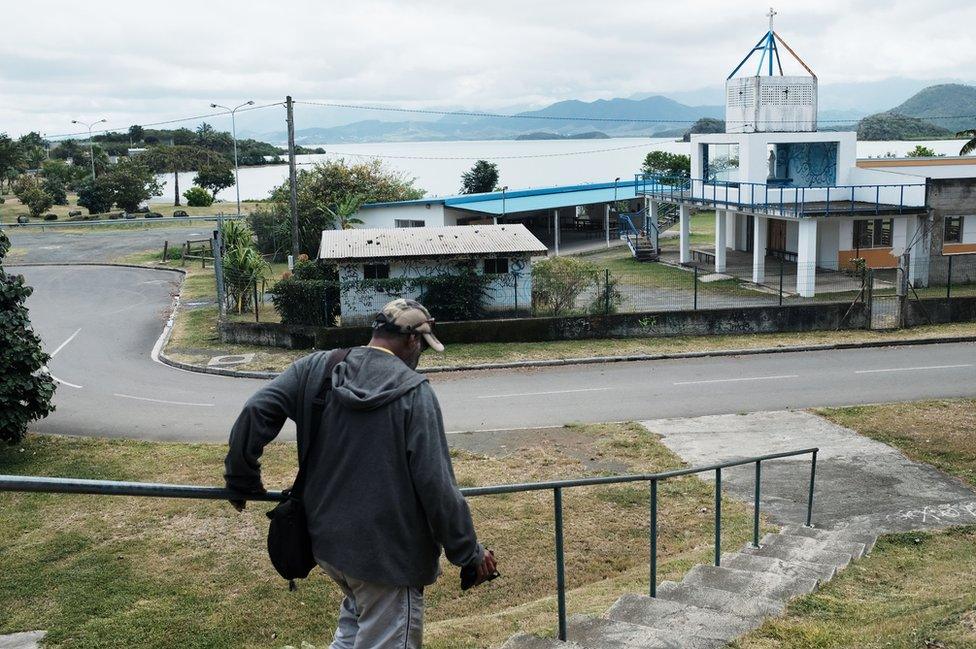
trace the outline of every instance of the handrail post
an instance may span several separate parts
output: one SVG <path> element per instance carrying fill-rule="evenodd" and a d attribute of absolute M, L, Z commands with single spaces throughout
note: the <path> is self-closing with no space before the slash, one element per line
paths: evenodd
<path fill-rule="evenodd" d="M 759 548 L 760 513 L 761 475 L 761 461 L 757 460 L 755 464 L 755 493 L 753 525 L 753 548 Z"/>
<path fill-rule="evenodd" d="M 716 468 L 715 503 L 715 541 L 714 566 L 720 566 L 721 562 L 721 510 L 722 488 L 722 472 L 721 468 Z"/>
<path fill-rule="evenodd" d="M 657 583 L 657 491 L 658 483 L 657 479 L 650 480 L 650 525 L 649 529 L 650 543 L 650 584 L 649 593 L 650 597 L 656 597 Z"/>
<path fill-rule="evenodd" d="M 567 634 L 566 607 L 565 596 L 565 581 L 564 558 L 563 532 L 562 487 L 553 488 L 554 502 L 555 540 L 556 564 L 557 594 L 558 629 L 558 638 L 566 642 Z"/>
<path fill-rule="evenodd" d="M 816 471 L 817 455 L 818 451 L 813 449 L 812 453 L 809 492 L 807 507 L 806 527 L 812 527 L 812 513 L 814 498 L 814 490 Z"/>

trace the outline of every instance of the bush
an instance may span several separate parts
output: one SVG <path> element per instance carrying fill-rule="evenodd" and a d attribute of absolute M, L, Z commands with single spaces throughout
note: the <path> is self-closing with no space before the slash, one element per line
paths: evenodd
<path fill-rule="evenodd" d="M 42 189 L 51 196 L 54 204 L 59 205 L 68 205 L 67 191 L 64 183 L 59 178 L 51 178 L 45 177 L 42 184 Z"/>
<path fill-rule="evenodd" d="M 95 214 L 108 212 L 113 207 L 115 194 L 111 185 L 104 176 L 94 180 L 88 178 L 80 184 L 77 191 L 78 195 L 78 205 L 87 209 L 90 214 Z"/>
<path fill-rule="evenodd" d="M 532 299 L 534 311 L 555 316 L 571 313 L 577 310 L 577 300 L 587 288 L 600 289 L 600 270 L 593 263 L 570 257 L 553 257 L 534 264 L 532 271 L 533 281 Z"/>
<path fill-rule="evenodd" d="M 45 211 L 52 207 L 54 202 L 52 198 L 49 194 L 38 187 L 33 187 L 24 192 L 21 198 L 22 201 L 29 210 L 32 217 L 37 218 L 41 216 Z"/>
<path fill-rule="evenodd" d="M 282 323 L 299 325 L 332 326 L 338 311 L 330 306 L 336 304 L 338 296 L 338 285 L 336 281 L 318 279 L 312 280 L 302 280 L 293 275 L 277 282 L 269 291 L 275 308 L 280 315 Z"/>
<path fill-rule="evenodd" d="M 13 444 L 21 441 L 30 422 L 48 415 L 54 408 L 51 402 L 55 389 L 54 381 L 44 367 L 51 357 L 42 350 L 40 339 L 32 329 L 25 302 L 32 292 L 21 275 L 8 275 L 3 271 L 2 263 L 10 247 L 9 238 L 0 230 L 0 369 L 0 439 Z"/>
<path fill-rule="evenodd" d="M 52 221 L 57 220 L 58 217 L 57 214 L 51 213 L 45 215 L 43 220 L 48 221 Z"/>
<path fill-rule="evenodd" d="M 482 319 L 486 313 L 486 304 L 489 297 L 488 287 L 493 277 L 479 274 L 472 269 L 466 269 L 457 273 L 446 273 L 442 275 L 424 278 L 417 282 L 421 291 L 420 300 L 437 321 L 453 321 Z"/>
<path fill-rule="evenodd" d="M 189 207 L 208 207 L 212 205 L 214 199 L 211 194 L 201 187 L 194 186 L 183 193 Z"/>

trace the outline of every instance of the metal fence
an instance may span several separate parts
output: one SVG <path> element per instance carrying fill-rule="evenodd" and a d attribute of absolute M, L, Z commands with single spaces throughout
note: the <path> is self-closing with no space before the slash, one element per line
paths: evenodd
<path fill-rule="evenodd" d="M 809 527 L 812 523 L 818 447 L 763 455 L 677 470 L 648 474 L 614 476 L 465 488 L 460 491 L 467 497 L 485 496 L 551 490 L 553 498 L 555 577 L 559 639 L 565 641 L 567 636 L 567 624 L 562 492 L 571 488 L 641 482 L 649 484 L 648 504 L 649 514 L 649 595 L 656 598 L 657 590 L 658 485 L 669 479 L 703 473 L 715 473 L 714 565 L 721 565 L 722 511 L 722 471 L 727 468 L 755 465 L 752 545 L 759 548 L 762 468 L 762 462 L 805 455 L 811 456 L 805 523 Z M 280 491 L 270 491 L 259 496 L 240 494 L 223 488 L 213 487 L 25 476 L 0 475 L 0 491 L 46 493 L 79 494 L 222 500 L 238 499 L 258 501 L 281 501 L 284 497 Z"/>

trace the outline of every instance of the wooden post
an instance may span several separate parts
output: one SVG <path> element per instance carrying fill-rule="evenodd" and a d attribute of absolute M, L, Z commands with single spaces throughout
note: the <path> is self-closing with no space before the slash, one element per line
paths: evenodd
<path fill-rule="evenodd" d="M 167 261 L 168 247 L 168 240 L 164 240 L 164 245 L 162 257 L 162 262 L 165 264 Z"/>
<path fill-rule="evenodd" d="M 289 190 L 290 212 L 292 228 L 292 254 L 296 263 L 299 255 L 299 237 L 297 205 L 297 179 L 295 145 L 295 133 L 293 107 L 293 101 L 291 96 L 286 96 L 287 122 L 289 168 Z"/>

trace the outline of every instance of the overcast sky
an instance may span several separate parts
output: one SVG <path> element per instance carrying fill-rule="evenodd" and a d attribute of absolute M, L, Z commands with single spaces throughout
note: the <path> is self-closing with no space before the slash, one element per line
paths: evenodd
<path fill-rule="evenodd" d="M 74 130 L 70 120 L 107 118 L 113 127 L 208 113 L 210 102 L 279 101 L 284 97 L 411 106 L 500 108 L 526 105 L 541 106 L 556 100 L 624 97 L 637 93 L 679 91 L 718 85 L 765 30 L 769 0 L 686 0 L 682 2 L 495 0 L 491 2 L 284 0 L 274 2 L 220 1 L 114 2 L 35 0 L 3 4 L 4 37 L 0 41 L 0 130 L 15 135 L 32 129 L 53 135 Z M 791 0 L 777 3 L 776 29 L 826 83 L 876 80 L 894 76 L 923 79 L 974 78 L 976 3 L 954 0 L 898 1 Z"/>

